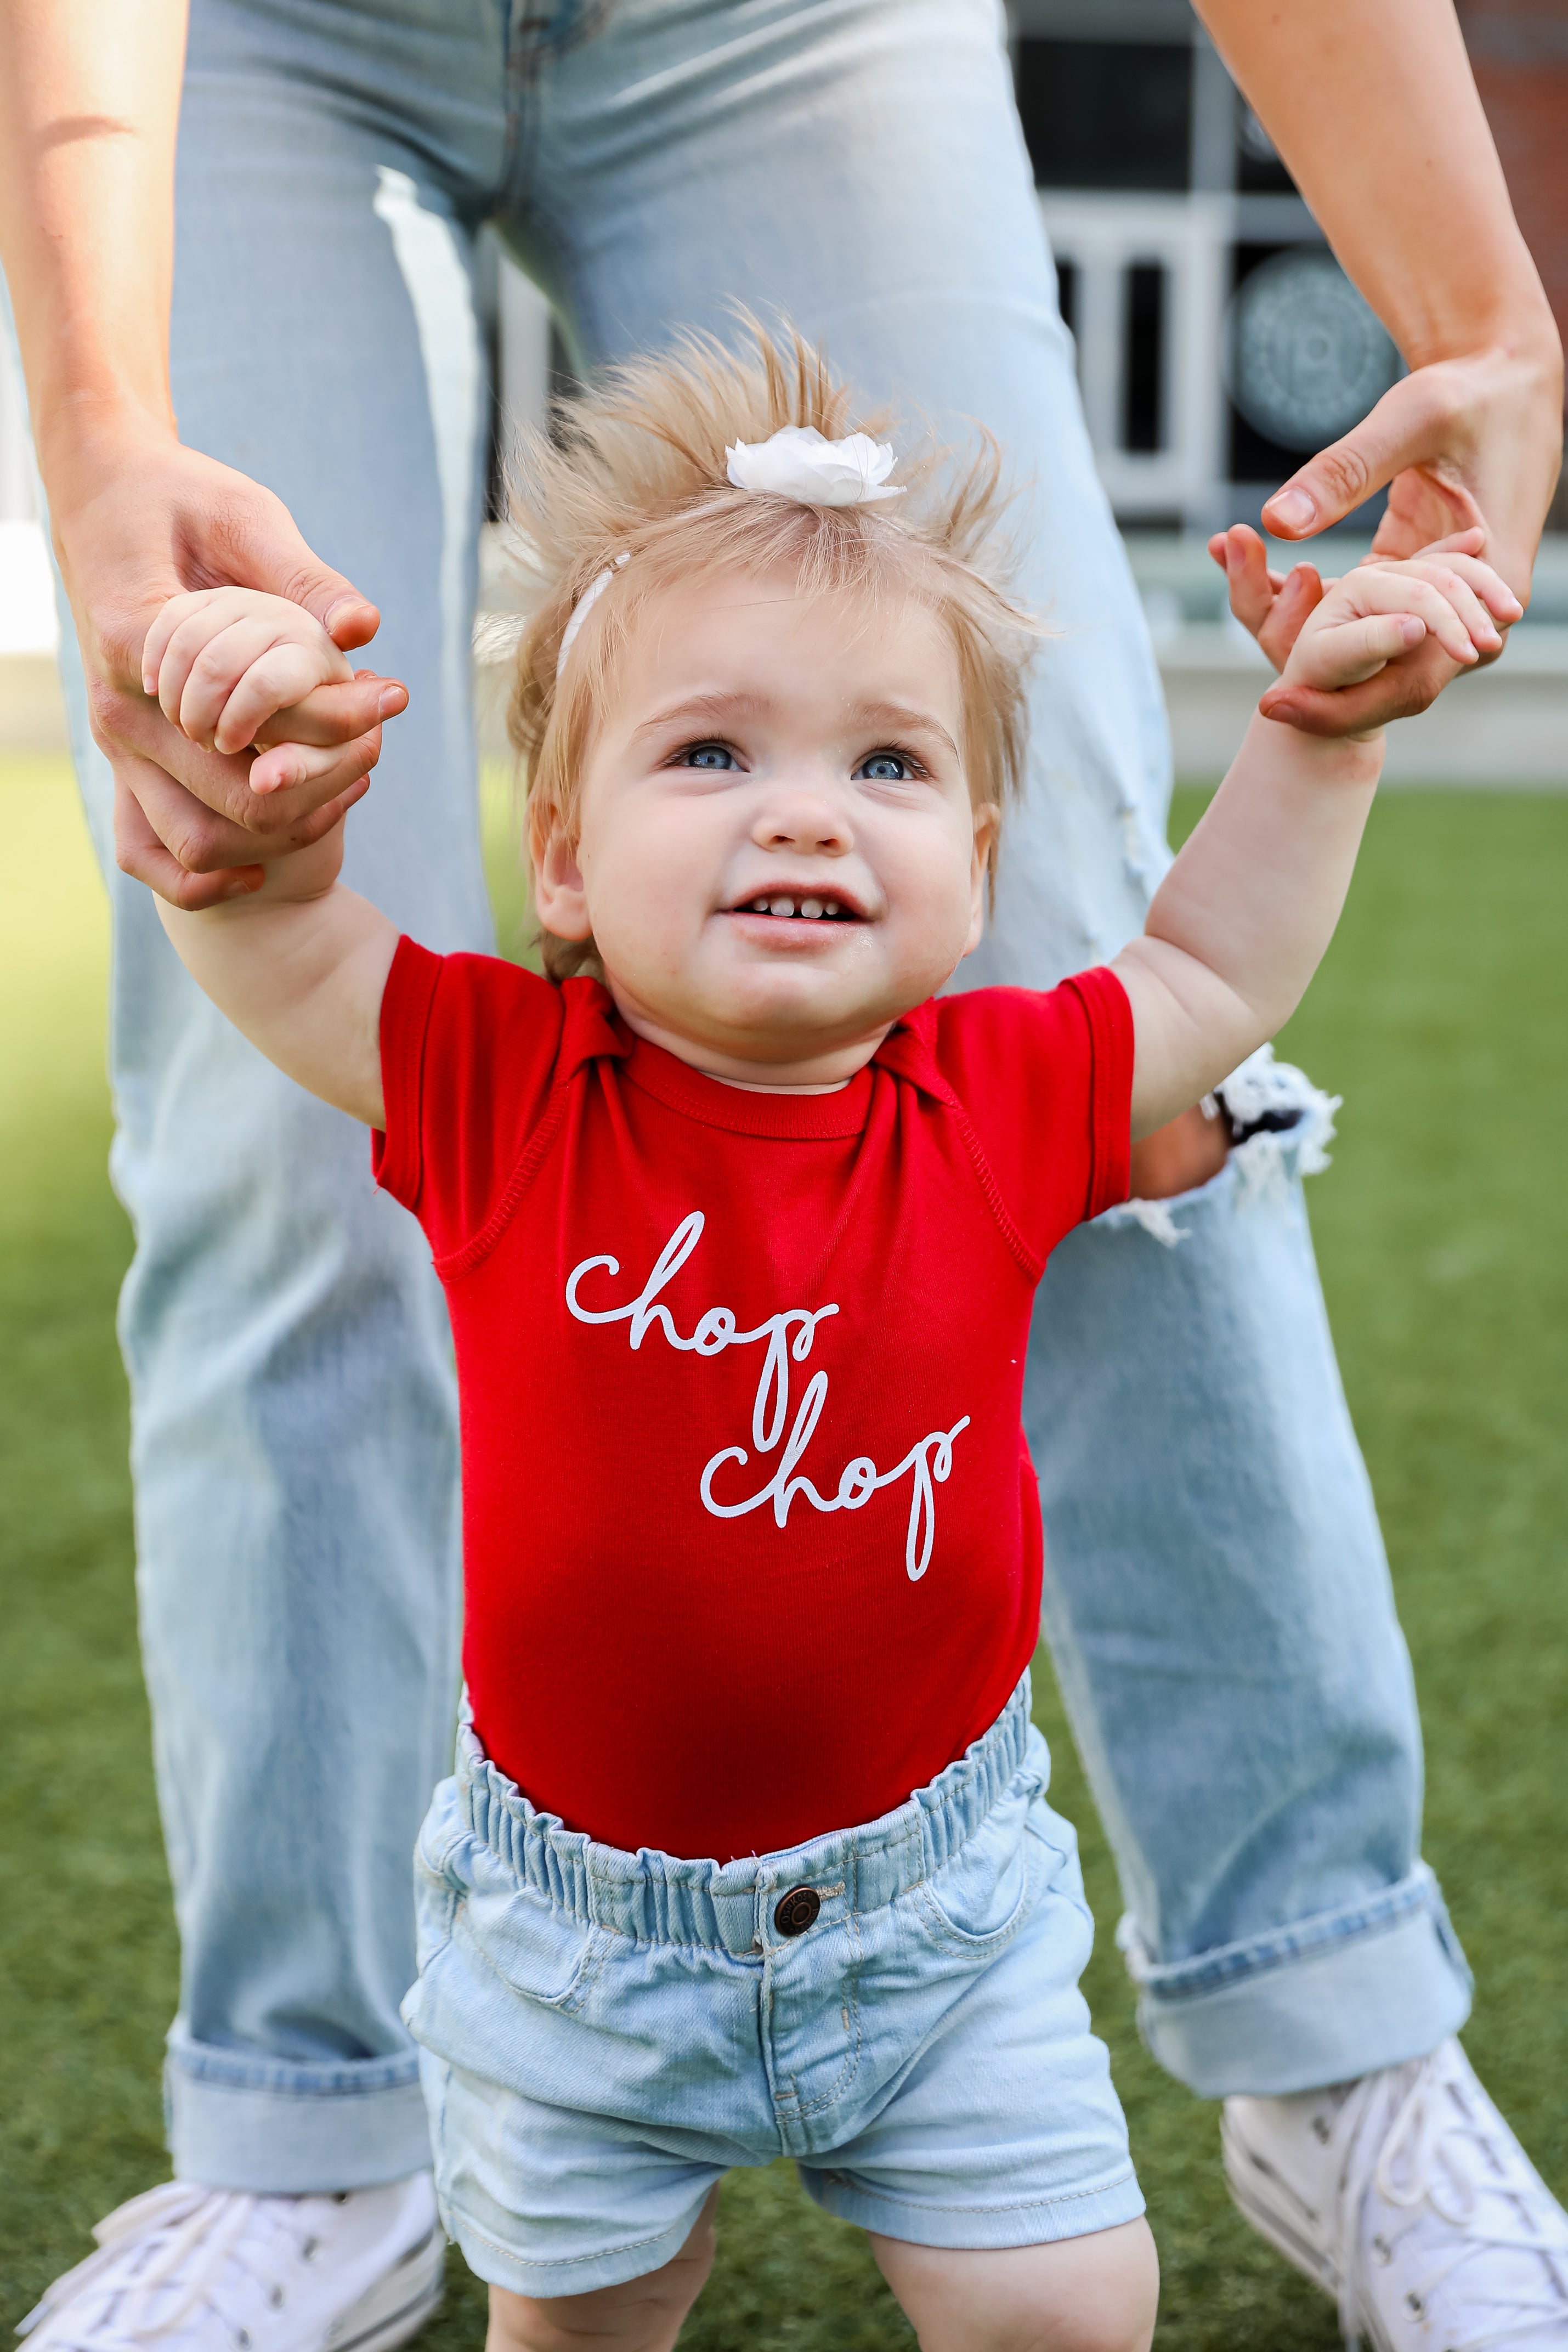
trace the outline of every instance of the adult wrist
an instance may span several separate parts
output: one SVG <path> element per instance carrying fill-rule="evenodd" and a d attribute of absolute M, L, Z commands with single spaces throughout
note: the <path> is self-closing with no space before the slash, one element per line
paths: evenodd
<path fill-rule="evenodd" d="M 169 401 L 150 401 L 118 389 L 46 390 L 34 400 L 34 442 L 39 467 L 53 515 L 61 515 L 98 488 L 104 475 L 122 469 L 129 453 L 180 446 L 177 425 Z"/>
<path fill-rule="evenodd" d="M 1405 333 L 1395 321 L 1391 329 L 1409 369 L 1490 358 L 1540 373 L 1543 390 L 1555 386 L 1560 396 L 1563 363 L 1562 343 L 1551 307 L 1531 268 L 1530 284 L 1479 310 L 1471 310 L 1449 319 L 1432 319 Z"/>

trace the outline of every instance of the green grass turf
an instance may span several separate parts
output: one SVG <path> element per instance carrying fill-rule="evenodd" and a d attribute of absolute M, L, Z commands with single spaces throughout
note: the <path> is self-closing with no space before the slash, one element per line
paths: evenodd
<path fill-rule="evenodd" d="M 1568 799 L 1410 791 L 1381 803 L 1340 939 L 1285 1047 L 1347 1100 L 1333 1171 L 1312 1186 L 1312 1211 L 1349 1392 L 1376 1482 L 1422 1693 L 1429 1748 L 1428 1849 L 1483 1985 L 1469 2047 L 1553 2183 L 1568 2188 L 1568 1858 L 1556 1804 L 1567 1745 L 1563 1559 L 1568 1479 L 1561 1422 L 1568 1384 L 1568 1012 L 1561 877 L 1568 866 Z M 8 1695 L 0 1735 L 0 2326 L 11 2324 L 56 2270 L 83 2253 L 93 2218 L 164 2173 L 156 2074 L 176 1965 L 135 1651 L 125 1395 L 110 1322 L 130 1237 L 104 1176 L 110 1126 L 102 1078 L 104 906 L 62 761 L 0 761 L 0 800 L 10 845 L 0 897 L 0 1552 Z M 1055 1800 L 1080 1822 L 1101 1937 L 1088 1988 L 1113 2055 L 1165 2265 L 1161 2352 L 1328 2352 L 1337 2336 L 1330 2308 L 1256 2242 L 1228 2211 L 1215 2158 L 1216 2116 L 1162 2077 L 1140 2050 L 1110 1937 L 1116 1892 L 1048 1676 L 1040 1710 L 1057 1753 Z M 719 2268 L 683 2339 L 699 2352 L 881 2352 L 913 2341 L 852 2231 L 816 2215 L 782 2166 L 730 2181 Z M 423 2340 L 429 2352 L 477 2352 L 483 2295 L 455 2256 L 447 2310 Z M 515 941 L 521 910 L 501 799 L 492 797 L 489 827 L 501 919 Z M 1177 823 L 1191 824 L 1200 798 L 1183 795 Z"/>

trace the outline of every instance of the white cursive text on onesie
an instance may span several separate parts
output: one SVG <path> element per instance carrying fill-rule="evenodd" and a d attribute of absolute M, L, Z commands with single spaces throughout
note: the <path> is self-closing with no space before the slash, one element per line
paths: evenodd
<path fill-rule="evenodd" d="M 820 1323 L 839 1312 L 837 1306 L 782 1310 L 751 1329 L 741 1329 L 732 1308 L 713 1306 L 703 1314 L 690 1336 L 683 1336 L 660 1296 L 700 1243 L 706 1221 L 702 1212 L 692 1212 L 675 1227 L 637 1297 L 619 1306 L 595 1310 L 580 1303 L 580 1285 L 591 1273 L 620 1274 L 620 1262 L 612 1255 L 592 1255 L 575 1265 L 565 1285 L 565 1304 L 575 1319 L 592 1326 L 626 1322 L 630 1347 L 635 1351 L 655 1323 L 671 1347 L 708 1358 L 735 1347 L 767 1342 L 754 1402 L 751 1436 L 758 1454 L 771 1453 L 782 1439 L 789 1405 L 789 1363 L 809 1358 Z M 792 1475 L 810 1443 L 828 1396 L 828 1374 L 819 1370 L 808 1382 L 771 1478 L 756 1494 L 732 1504 L 714 1499 L 714 1475 L 727 1463 L 747 1464 L 748 1452 L 739 1444 L 723 1448 L 708 1460 L 698 1485 L 703 1506 L 712 1516 L 733 1519 L 771 1504 L 776 1524 L 785 1529 L 792 1502 L 801 1496 L 820 1513 L 860 1509 L 881 1489 L 911 1474 L 912 1489 L 904 1563 L 911 1581 L 925 1575 L 935 1539 L 935 1484 L 946 1482 L 951 1471 L 953 1441 L 969 1424 L 969 1415 L 919 1440 L 893 1468 L 879 1473 L 870 1456 L 857 1456 L 846 1465 L 831 1495 L 823 1496 L 809 1476 Z"/>

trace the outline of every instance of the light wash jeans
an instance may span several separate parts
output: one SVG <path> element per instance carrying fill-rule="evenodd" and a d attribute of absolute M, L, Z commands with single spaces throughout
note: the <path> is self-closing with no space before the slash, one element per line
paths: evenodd
<path fill-rule="evenodd" d="M 348 840 L 350 878 L 433 949 L 487 947 L 467 663 L 488 390 L 469 283 L 475 230 L 498 217 L 584 364 L 654 345 L 685 322 L 726 329 L 730 298 L 792 315 L 872 396 L 992 425 L 1030 487 L 1028 589 L 1060 631 L 1039 666 L 1029 803 L 1011 826 L 991 940 L 966 976 L 1042 985 L 1114 950 L 1139 924 L 1161 866 L 1168 757 L 1158 684 L 1131 580 L 1092 467 L 990 0 L 195 0 L 181 142 L 172 380 L 183 437 L 274 488 L 315 548 L 382 604 L 374 659 L 413 688 Z M 167 2073 L 172 2156 L 182 2177 L 252 2190 L 299 2190 L 391 2179 L 429 2160 L 414 2055 L 397 2012 L 413 1969 L 409 1857 L 431 1788 L 447 1767 L 456 1671 L 458 1507 L 454 1380 L 441 1299 L 415 1223 L 371 1187 L 365 1134 L 273 1073 L 194 990 L 168 950 L 148 895 L 112 868 L 108 766 L 88 740 L 75 648 L 67 656 L 82 787 L 114 901 L 114 1177 L 137 1230 L 121 1322 L 132 1387 L 141 1620 L 184 1969 Z M 1061 1248 L 1043 1285 L 1028 1399 L 1051 1549 L 1048 1631 L 1122 1873 L 1145 2034 L 1166 2065 L 1203 2093 L 1313 2085 L 1427 2051 L 1464 2019 L 1469 1982 L 1418 1849 L 1422 1767 L 1413 1695 L 1372 1505 L 1334 1369 L 1300 1195 L 1282 1163 L 1258 1183 L 1236 1165 L 1172 1211 L 1177 1246 L 1118 1212 Z"/>

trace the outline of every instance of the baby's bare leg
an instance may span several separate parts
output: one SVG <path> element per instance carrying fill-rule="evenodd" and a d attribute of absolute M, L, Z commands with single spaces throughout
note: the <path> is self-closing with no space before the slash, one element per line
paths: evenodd
<path fill-rule="evenodd" d="M 679 2252 L 658 2271 L 625 2284 L 580 2294 L 538 2300 L 492 2285 L 486 2352 L 580 2352 L 580 2347 L 591 2347 L 591 2352 L 669 2352 L 712 2267 L 716 2248 L 715 2218 L 717 2187 L 709 2193 L 697 2221 Z"/>
<path fill-rule="evenodd" d="M 889 2284 L 915 2330 L 922 2352 L 1149 2352 L 1159 2291 L 1157 2256 L 1147 2223 L 1141 2219 L 1075 2239 L 1020 2248 L 988 2251 L 954 2251 L 925 2247 L 871 2233 L 873 2252 Z"/>

